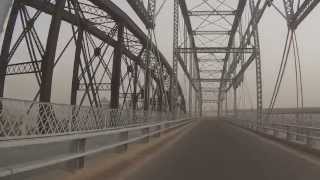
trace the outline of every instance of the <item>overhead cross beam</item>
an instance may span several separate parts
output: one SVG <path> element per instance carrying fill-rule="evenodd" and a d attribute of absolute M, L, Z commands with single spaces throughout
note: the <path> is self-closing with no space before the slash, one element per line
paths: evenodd
<path fill-rule="evenodd" d="M 252 48 L 244 48 L 226 47 L 197 47 L 195 48 L 178 48 L 178 52 L 181 53 L 216 53 L 214 54 L 221 53 L 226 53 L 230 55 L 230 53 L 242 53 L 246 54 L 249 53 L 253 53 L 254 51 L 254 49 Z"/>
<path fill-rule="evenodd" d="M 236 15 L 236 12 L 238 11 L 188 11 L 188 15 L 191 16 L 214 16 L 218 15 L 225 16 L 232 16 Z"/>
<path fill-rule="evenodd" d="M 185 24 L 185 25 L 187 29 L 188 34 L 190 38 L 191 49 L 196 47 L 195 42 L 195 40 L 193 36 L 193 30 L 191 24 L 190 18 L 188 14 L 188 11 L 187 6 L 185 0 L 179 0 L 179 3 L 181 11 Z M 196 66 L 196 72 L 195 74 L 200 78 L 199 58 L 198 57 L 197 53 L 194 53 L 194 57 Z M 201 94 L 201 85 L 199 84 L 200 91 L 199 91 Z"/>
<path fill-rule="evenodd" d="M 222 79 L 216 78 L 203 78 L 199 79 L 194 79 L 194 81 L 207 82 L 221 82 L 221 80 Z M 226 81 L 227 82 L 232 81 L 232 79 L 223 79 L 222 81 Z"/>
<path fill-rule="evenodd" d="M 229 35 L 230 33 L 230 31 L 203 31 L 195 30 L 197 31 L 193 31 L 193 35 Z"/>

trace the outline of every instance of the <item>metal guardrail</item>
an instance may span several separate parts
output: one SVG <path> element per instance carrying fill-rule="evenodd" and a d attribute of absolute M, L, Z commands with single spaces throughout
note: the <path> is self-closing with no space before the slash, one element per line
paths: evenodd
<path fill-rule="evenodd" d="M 258 123 L 256 120 L 251 119 L 247 117 L 233 118 L 227 118 L 228 121 L 238 126 L 248 129 L 280 139 L 290 142 L 306 146 L 307 148 L 312 149 L 320 150 L 320 127 L 315 127 L 305 124 L 299 124 L 295 121 L 291 123 L 284 123 L 280 122 L 278 123 L 273 121 L 263 122 Z"/>
<path fill-rule="evenodd" d="M 170 129 L 182 126 L 192 122 L 192 117 L 177 115 L 173 121 L 173 115 L 162 112 L 143 112 L 121 111 L 113 109 L 93 108 L 73 106 L 60 104 L 53 104 L 7 99 L 0 99 L 0 149 L 21 148 L 37 145 L 44 146 L 51 144 L 62 142 L 70 142 L 72 145 L 72 151 L 66 153 L 53 155 L 48 154 L 48 156 L 44 158 L 11 165 L 0 168 L 0 177 L 8 176 L 34 170 L 45 167 L 69 161 L 79 162 L 79 158 L 84 161 L 84 157 L 108 150 L 118 147 L 126 147 L 126 145 L 149 137 Z M 112 136 L 113 135 L 118 135 L 117 141 L 110 144 L 106 144 L 92 148 L 86 150 L 86 140 L 98 137 Z M 137 131 L 141 132 L 138 136 L 130 137 L 128 133 Z M 41 131 L 46 120 L 50 120 L 46 126 L 45 131 Z"/>

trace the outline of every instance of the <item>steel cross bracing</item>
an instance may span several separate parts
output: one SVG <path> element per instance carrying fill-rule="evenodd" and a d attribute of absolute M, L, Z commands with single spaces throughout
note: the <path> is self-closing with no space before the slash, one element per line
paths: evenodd
<path fill-rule="evenodd" d="M 201 97 L 201 102 L 205 103 L 211 103 L 216 102 L 219 104 L 218 94 L 220 85 L 222 80 L 220 79 L 224 70 L 225 63 L 229 58 L 230 54 L 244 53 L 249 54 L 253 54 L 255 49 L 251 47 L 239 47 L 231 46 L 233 42 L 241 17 L 246 1 L 239 1 L 239 2 L 207 0 L 197 1 L 189 1 L 179 0 L 181 13 L 183 17 L 183 25 L 187 28 L 189 33 L 188 35 L 192 42 L 188 48 L 182 46 L 183 42 L 176 49 L 177 54 L 192 54 L 196 57 L 195 62 L 198 69 L 198 77 L 194 78 L 194 82 L 199 83 L 200 88 L 206 89 L 204 91 L 200 91 Z M 223 81 L 229 82 L 231 78 L 223 78 Z M 211 89 L 211 93 L 207 93 L 207 89 Z M 180 30 L 176 36 L 179 36 Z M 211 98 L 215 96 L 215 100 Z"/>
<path fill-rule="evenodd" d="M 34 90 L 34 101 L 51 102 L 55 89 L 53 85 L 57 67 L 62 63 L 71 60 L 73 65 L 71 71 L 71 89 L 70 104 L 87 105 L 94 107 L 108 106 L 119 109 L 142 109 L 145 97 L 143 96 L 145 89 L 144 85 L 146 77 L 143 73 L 147 68 L 150 72 L 150 93 L 147 102 L 150 106 L 150 110 L 167 111 L 171 102 L 168 97 L 170 89 L 170 80 L 173 75 L 173 70 L 164 56 L 130 17 L 112 2 L 108 0 L 69 0 L 59 1 L 37 0 L 15 0 L 8 21 L 1 50 L 0 65 L 0 96 L 5 97 L 5 80 L 8 75 L 22 78 L 27 74 L 34 75 L 34 84 L 29 84 L 29 88 Z M 178 106 L 181 111 L 186 111 L 185 99 L 179 82 L 177 88 Z M 52 108 L 48 105 L 40 108 L 39 113 L 46 114 Z M 48 124 L 53 115 L 46 118 L 42 124 L 44 130 L 48 128 Z M 149 56 L 150 62 L 148 68 L 145 60 L 148 46 L 151 50 Z M 46 29 L 39 25 L 45 22 L 50 22 Z M 42 36 L 47 33 L 47 39 Z"/>
<path fill-rule="evenodd" d="M 178 20 L 187 30 L 191 43 L 186 46 L 182 39 L 178 43 L 174 50 L 182 67 L 185 67 L 183 56 L 186 54 L 194 55 L 194 59 L 197 69 L 198 77 L 193 79 L 193 83 L 199 83 L 199 89 L 205 89 L 205 91 L 200 91 L 202 102 L 217 102 L 218 113 L 222 111 L 222 103 L 226 98 L 226 94 L 233 87 L 236 102 L 236 90 L 243 82 L 245 72 L 252 62 L 256 62 L 257 114 L 257 119 L 261 121 L 263 104 L 262 97 L 262 82 L 259 35 L 258 30 L 258 25 L 267 7 L 273 7 L 281 13 L 279 17 L 283 16 L 288 23 L 288 27 L 294 31 L 316 6 L 320 0 L 307 0 L 303 1 L 285 0 L 274 4 L 273 0 L 251 0 L 235 1 L 227 0 L 223 1 L 215 0 L 205 0 L 193 1 L 179 0 L 180 9 L 179 13 L 183 17 Z M 182 36 L 182 29 L 174 34 L 174 38 Z M 244 18 L 244 13 L 250 16 Z M 283 7 L 278 7 L 281 2 Z M 282 8 L 285 12 L 280 12 Z M 212 94 L 208 95 L 211 90 Z M 235 102 L 235 109 L 237 109 Z"/>

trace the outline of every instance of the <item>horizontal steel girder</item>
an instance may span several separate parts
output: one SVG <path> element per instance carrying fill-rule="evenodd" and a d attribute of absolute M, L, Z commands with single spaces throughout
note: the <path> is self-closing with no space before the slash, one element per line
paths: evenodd
<path fill-rule="evenodd" d="M 255 52 L 253 48 L 238 48 L 220 47 L 199 47 L 195 48 L 179 48 L 177 49 L 178 53 L 244 53 L 246 54 Z"/>
<path fill-rule="evenodd" d="M 223 16 L 232 16 L 236 14 L 236 11 L 188 11 L 188 15 L 191 16 L 216 16 L 214 15 Z"/>
<path fill-rule="evenodd" d="M 230 33 L 230 31 L 193 31 L 193 35 L 229 35 Z"/>
<path fill-rule="evenodd" d="M 101 91 L 110 91 L 111 89 L 111 84 L 109 83 L 96 83 L 92 85 L 94 86 L 96 90 Z M 85 91 L 87 90 L 86 85 L 87 84 L 79 84 L 78 90 L 81 91 Z"/>
<path fill-rule="evenodd" d="M 206 70 L 201 69 L 200 72 L 201 73 L 221 73 L 222 71 L 223 70 L 215 69 L 210 69 L 212 70 L 208 69 L 204 69 Z"/>
<path fill-rule="evenodd" d="M 40 71 L 41 65 L 41 61 L 36 61 L 32 62 L 25 62 L 21 63 L 11 64 L 7 66 L 6 73 L 5 75 L 13 75 L 24 74 L 35 73 L 39 73 Z M 2 75 L 3 77 L 3 74 Z"/>
<path fill-rule="evenodd" d="M 199 61 L 199 63 L 211 63 L 209 62 L 218 63 L 223 63 L 224 61 L 224 59 L 208 59 L 200 58 Z"/>
<path fill-rule="evenodd" d="M 202 102 L 203 103 L 209 104 L 210 103 L 217 103 L 219 101 L 217 100 L 207 100 L 203 99 Z"/>
<path fill-rule="evenodd" d="M 201 79 L 194 79 L 194 81 L 209 82 L 221 82 L 221 80 L 220 78 L 203 78 Z M 223 79 L 222 81 L 227 81 L 228 82 L 233 80 L 231 79 Z"/>

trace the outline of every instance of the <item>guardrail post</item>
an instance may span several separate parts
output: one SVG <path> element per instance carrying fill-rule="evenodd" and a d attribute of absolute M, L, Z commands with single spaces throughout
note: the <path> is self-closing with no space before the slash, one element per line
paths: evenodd
<path fill-rule="evenodd" d="M 274 137 L 278 137 L 279 135 L 279 131 L 277 125 L 273 124 L 271 124 L 271 126 L 273 130 L 273 135 Z"/>
<path fill-rule="evenodd" d="M 76 153 L 81 153 L 85 152 L 86 139 L 78 139 L 80 140 L 75 140 L 71 142 L 71 152 Z M 86 157 L 82 157 L 78 158 L 70 162 L 70 168 L 73 170 L 75 170 L 79 169 L 84 168 L 85 158 Z"/>
<path fill-rule="evenodd" d="M 313 134 L 311 129 L 307 129 L 306 136 L 306 145 L 310 148 L 312 148 L 313 144 L 312 139 L 312 134 Z"/>
<path fill-rule="evenodd" d="M 149 134 L 150 130 L 150 128 L 143 128 L 142 131 L 142 136 L 147 135 Z M 148 135 L 147 137 L 146 137 L 140 140 L 142 141 L 139 142 L 144 143 L 148 143 L 150 138 L 149 137 Z"/>
<path fill-rule="evenodd" d="M 160 125 L 156 126 L 155 132 L 156 131 L 160 131 L 161 129 L 161 125 Z M 161 136 L 161 132 L 159 132 L 155 134 L 154 137 L 160 137 Z"/>
<path fill-rule="evenodd" d="M 168 117 L 166 124 L 165 122 L 164 128 L 167 129 L 171 126 L 171 123 L 168 121 L 172 121 L 176 119 L 173 119 L 178 116 L 174 116 L 171 112 L 169 119 Z"/>
<path fill-rule="evenodd" d="M 127 131 L 125 132 L 121 132 L 119 135 L 119 142 L 127 141 L 128 139 L 128 135 L 129 135 Z M 116 152 L 121 153 L 126 152 L 128 148 L 128 144 L 123 144 L 125 145 L 122 145 L 116 148 Z"/>
<path fill-rule="evenodd" d="M 292 138 L 293 140 L 293 135 L 290 131 L 290 126 L 286 126 L 286 137 L 287 141 L 291 141 Z"/>
<path fill-rule="evenodd" d="M 294 128 L 296 129 L 296 138 L 294 138 L 298 141 L 303 141 L 304 139 L 303 135 L 305 134 L 305 129 L 298 127 Z"/>

